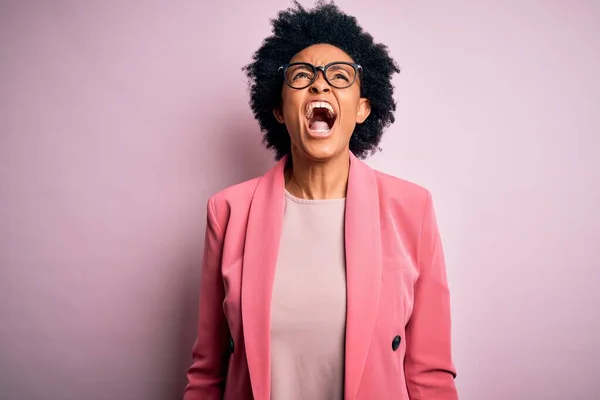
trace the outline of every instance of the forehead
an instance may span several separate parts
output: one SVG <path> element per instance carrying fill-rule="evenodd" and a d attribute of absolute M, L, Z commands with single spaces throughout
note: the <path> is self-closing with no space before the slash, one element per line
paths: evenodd
<path fill-rule="evenodd" d="M 316 44 L 306 48 L 297 53 L 289 62 L 307 62 L 317 66 L 322 66 L 334 61 L 338 61 L 355 62 L 349 55 L 339 48 L 329 44 Z"/>

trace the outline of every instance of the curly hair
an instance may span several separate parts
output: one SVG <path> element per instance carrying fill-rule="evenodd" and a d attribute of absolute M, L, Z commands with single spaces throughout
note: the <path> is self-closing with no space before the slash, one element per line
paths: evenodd
<path fill-rule="evenodd" d="M 313 10 L 307 10 L 294 0 L 294 6 L 279 12 L 276 18 L 270 20 L 273 34 L 265 39 L 260 47 L 252 56 L 252 62 L 243 68 L 249 81 L 250 105 L 264 135 L 263 142 L 268 149 L 274 150 L 276 161 L 291 152 L 291 141 L 285 125 L 278 122 L 273 115 L 273 110 L 281 105 L 283 78 L 278 72 L 278 68 L 287 63 L 294 55 L 311 45 L 325 43 L 335 46 L 346 52 L 352 59 L 363 67 L 361 79 L 361 96 L 367 98 L 371 105 L 371 114 L 362 124 L 357 124 L 349 142 L 350 150 L 359 158 L 363 159 L 377 152 L 384 129 L 394 122 L 394 113 L 396 106 L 393 96 L 392 74 L 401 72 L 395 61 L 389 56 L 387 46 L 374 42 L 373 37 L 360 26 L 355 17 L 345 14 L 332 2 L 318 1 Z"/>

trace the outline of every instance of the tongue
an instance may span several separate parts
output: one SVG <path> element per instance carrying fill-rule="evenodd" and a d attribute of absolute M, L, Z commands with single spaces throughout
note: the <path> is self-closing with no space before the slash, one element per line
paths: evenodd
<path fill-rule="evenodd" d="M 315 120 L 310 123 L 310 129 L 316 131 L 320 131 L 329 130 L 329 124 L 325 121 Z"/>
<path fill-rule="evenodd" d="M 326 120 L 325 116 L 320 113 L 315 112 L 315 113 L 311 119 L 309 124 L 309 128 L 314 131 L 326 131 L 330 129 L 328 122 Z"/>

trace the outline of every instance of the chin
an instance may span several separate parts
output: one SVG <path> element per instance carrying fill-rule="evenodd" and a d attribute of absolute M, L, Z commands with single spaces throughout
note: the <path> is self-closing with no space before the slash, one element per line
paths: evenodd
<path fill-rule="evenodd" d="M 332 137 L 327 140 L 321 140 L 317 141 L 309 140 L 301 145 L 301 155 L 311 160 L 320 162 L 327 161 L 334 158 L 342 153 L 344 149 L 340 147 L 338 142 L 335 137 Z"/>

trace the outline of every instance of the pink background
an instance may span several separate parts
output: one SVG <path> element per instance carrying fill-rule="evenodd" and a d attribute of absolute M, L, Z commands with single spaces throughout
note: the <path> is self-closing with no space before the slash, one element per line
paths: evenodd
<path fill-rule="evenodd" d="M 273 163 L 271 155 L 261 148 L 260 134 L 249 109 L 243 67 L 271 28 L 267 20 L 291 3 L 282 0 L 240 1 L 15 1 L 0 2 L 0 263 L 0 398 L 4 400 L 67 399 L 176 399 L 181 395 L 195 332 L 198 285 L 207 196 L 224 187 L 262 173 Z M 433 192 L 446 251 L 453 309 L 453 342 L 461 400 L 599 399 L 600 307 L 599 214 L 594 208 L 600 203 L 600 113 L 600 3 L 593 1 L 374 1 L 338 0 L 338 4 L 388 47 L 404 71 L 396 77 L 397 121 L 386 133 L 382 152 L 367 161 L 371 166 L 422 184 Z"/>

